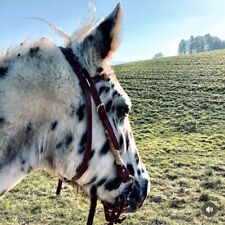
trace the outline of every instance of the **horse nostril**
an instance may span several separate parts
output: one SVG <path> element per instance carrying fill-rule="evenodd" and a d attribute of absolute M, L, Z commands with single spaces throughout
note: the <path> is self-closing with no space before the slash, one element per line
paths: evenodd
<path fill-rule="evenodd" d="M 118 198 L 119 199 L 123 201 L 127 200 L 127 196 L 123 195 L 125 194 L 120 194 Z"/>
<path fill-rule="evenodd" d="M 141 184 L 142 196 L 143 200 L 147 197 L 148 189 L 148 180 L 147 179 L 143 179 L 141 182 Z"/>
<path fill-rule="evenodd" d="M 140 182 L 136 180 L 135 179 L 135 183 L 136 187 L 140 189 L 141 187 Z"/>

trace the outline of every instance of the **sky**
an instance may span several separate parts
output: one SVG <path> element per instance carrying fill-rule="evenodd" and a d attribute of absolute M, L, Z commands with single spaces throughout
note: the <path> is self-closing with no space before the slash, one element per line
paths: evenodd
<path fill-rule="evenodd" d="M 225 0 L 121 0 L 123 11 L 123 18 L 120 47 L 114 56 L 113 62 L 125 62 L 149 59 L 153 57 L 157 52 L 162 52 L 164 56 L 172 56 L 177 54 L 178 45 L 181 39 L 188 39 L 192 35 L 204 35 L 208 33 L 225 40 Z M 39 21 L 28 19 L 31 17 L 39 17 L 48 20 L 67 33 L 71 35 L 86 17 L 90 11 L 88 0 L 0 0 L 0 48 L 6 48 L 10 46 L 19 44 L 27 38 L 36 39 L 43 37 L 48 37 L 54 41 L 57 45 L 62 45 L 64 41 L 52 32 L 47 25 Z M 93 0 L 96 8 L 96 18 L 105 18 L 114 8 L 117 4 L 119 0 Z"/>

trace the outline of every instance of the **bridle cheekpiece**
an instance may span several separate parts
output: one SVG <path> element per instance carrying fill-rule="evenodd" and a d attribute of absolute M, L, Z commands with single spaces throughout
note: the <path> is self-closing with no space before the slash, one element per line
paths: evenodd
<path fill-rule="evenodd" d="M 104 103 L 102 102 L 96 89 L 95 84 L 103 79 L 98 75 L 94 77 L 91 77 L 85 68 L 83 68 L 79 62 L 77 57 L 73 53 L 72 49 L 60 47 L 60 49 L 64 56 L 67 61 L 70 65 L 78 79 L 84 95 L 86 105 L 87 115 L 87 125 L 86 144 L 86 148 L 84 152 L 83 160 L 76 174 L 72 179 L 72 183 L 76 183 L 78 179 L 80 179 L 87 169 L 90 158 L 92 147 L 92 104 L 91 97 L 96 105 L 97 113 L 101 121 L 103 126 L 110 145 L 110 149 L 114 157 L 116 166 L 117 174 L 118 178 L 123 182 L 126 183 L 133 179 L 131 175 L 130 175 L 128 170 L 124 164 L 122 159 L 120 155 L 120 146 L 117 139 L 107 115 Z M 119 219 L 120 215 L 128 206 L 128 199 L 124 198 L 120 198 L 116 197 L 115 204 L 110 204 L 102 201 L 104 208 L 106 221 L 111 225 L 115 223 L 121 223 L 125 218 Z M 87 224 L 88 225 L 92 225 L 96 209 L 97 201 L 97 196 L 93 195 L 91 198 L 91 202 Z M 56 194 L 59 195 L 61 190 L 63 180 L 59 178 L 59 181 L 57 189 Z"/>

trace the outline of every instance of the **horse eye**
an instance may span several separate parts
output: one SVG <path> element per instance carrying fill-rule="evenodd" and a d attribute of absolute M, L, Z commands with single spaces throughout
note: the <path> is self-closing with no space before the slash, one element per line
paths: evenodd
<path fill-rule="evenodd" d="M 124 106 L 118 106 L 117 109 L 117 114 L 118 118 L 123 117 L 125 117 L 129 112 L 129 107 L 126 105 L 122 105 Z"/>

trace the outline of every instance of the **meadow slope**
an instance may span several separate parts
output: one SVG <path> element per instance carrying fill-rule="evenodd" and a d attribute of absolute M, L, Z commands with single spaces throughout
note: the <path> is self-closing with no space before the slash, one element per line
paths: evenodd
<path fill-rule="evenodd" d="M 137 225 L 178 225 L 193 224 L 210 225 L 214 224 L 225 225 L 225 51 L 215 51 L 215 52 L 196 54 L 179 57 L 172 57 L 126 64 L 115 66 L 114 68 L 122 85 L 130 96 L 133 104 L 133 109 L 130 117 L 133 123 L 133 128 L 136 141 L 143 159 L 151 176 L 151 193 L 142 209 L 135 214 L 129 215 L 127 220 L 122 224 Z M 37 172 L 30 175 L 5 196 L 0 202 L 0 225 L 19 225 L 26 224 L 39 225 L 43 224 L 48 225 L 52 224 L 81 225 L 85 224 L 89 204 L 88 199 L 79 194 L 74 194 L 70 186 L 65 186 L 60 197 L 55 196 L 56 179 L 44 173 Z M 218 213 L 213 217 L 209 218 L 203 215 L 201 208 L 206 201 L 213 201 L 218 207 Z M 103 224 L 102 206 L 99 206 L 95 220 L 95 224 Z"/>

